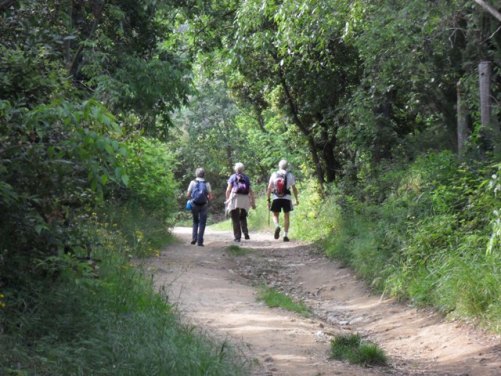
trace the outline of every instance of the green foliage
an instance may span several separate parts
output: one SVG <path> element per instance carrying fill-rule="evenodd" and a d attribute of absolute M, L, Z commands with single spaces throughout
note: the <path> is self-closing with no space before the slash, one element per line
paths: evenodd
<path fill-rule="evenodd" d="M 56 94 L 86 98 L 93 95 L 119 116 L 133 112 L 142 119 L 137 127 L 150 135 L 166 137 L 170 112 L 185 102 L 190 89 L 189 61 L 185 55 L 177 52 L 172 44 L 161 45 L 166 40 L 174 39 L 173 29 L 174 23 L 170 15 L 173 11 L 170 2 L 145 1 L 141 3 L 126 1 L 117 1 L 112 4 L 104 3 L 61 4 L 57 1 L 47 0 L 34 2 L 22 0 L 2 11 L 0 29 L 2 36 L 0 65 L 8 74 L 2 75 L 2 86 L 0 98 L 27 104 L 45 102 Z"/>
<path fill-rule="evenodd" d="M 244 118 L 251 119 L 260 135 L 261 159 L 265 163 L 273 156 L 267 141 L 269 134 L 280 141 L 279 133 L 285 133 L 293 155 L 305 163 L 305 170 L 316 177 L 320 184 L 341 178 L 349 185 L 356 185 L 387 161 L 412 160 L 424 152 L 456 148 L 456 124 L 457 84 L 469 115 L 469 128 L 474 131 L 470 141 L 471 158 L 491 150 L 498 141 L 481 135 L 478 98 L 477 62 L 486 59 L 494 61 L 493 82 L 497 80 L 501 41 L 495 22 L 473 3 L 462 0 L 429 4 L 404 1 L 325 1 L 311 0 L 298 3 L 249 1 L 242 3 L 219 1 L 202 6 L 192 5 L 185 8 L 187 42 L 195 51 L 208 76 L 223 77 Z M 493 117 L 498 118 L 500 107 L 493 104 Z M 493 88 L 492 98 L 499 96 L 499 89 Z M 275 133 L 277 122 L 282 131 Z"/>
<path fill-rule="evenodd" d="M 182 62 L 176 62 L 172 63 L 167 60 L 156 57 L 148 61 L 133 57 L 126 57 L 113 77 L 99 76 L 93 79 L 93 83 L 97 86 L 97 94 L 104 99 L 114 110 L 128 113 L 133 112 L 142 119 L 142 125 L 138 125 L 146 135 L 158 137 L 167 140 L 171 124 L 170 113 L 175 109 L 186 103 L 187 97 L 190 92 L 190 79 L 187 75 L 186 64 Z M 112 98 L 108 99 L 111 92 Z"/>
<path fill-rule="evenodd" d="M 250 210 L 248 218 L 248 226 L 251 231 L 256 230 L 271 229 L 272 227 L 271 214 L 268 208 L 268 204 L 264 195 L 256 200 L 256 210 Z"/>
<path fill-rule="evenodd" d="M 116 231 L 119 251 L 131 256 L 151 254 L 165 240 L 166 226 L 172 222 L 177 184 L 191 181 L 195 167 L 205 167 L 221 208 L 226 180 L 235 161 L 245 162 L 256 191 L 260 192 L 279 159 L 288 158 L 299 178 L 315 176 L 318 185 L 304 183 L 301 204 L 294 210 L 292 228 L 303 239 L 325 241 L 328 253 L 342 258 L 377 288 L 420 304 L 432 304 L 447 312 L 483 318 L 499 331 L 499 269 L 501 237 L 499 190 L 500 162 L 488 153 L 497 149 L 497 120 L 488 132 L 481 126 L 478 98 L 477 61 L 493 61 L 493 83 L 498 82 L 501 42 L 498 22 L 471 2 L 460 0 L 449 2 L 310 0 L 301 2 L 167 1 L 61 2 L 20 0 L 0 4 L 0 252 L 0 306 L 6 304 L 12 316 L 34 313 L 52 281 L 64 278 L 92 284 L 94 270 L 77 259 L 91 256 L 109 238 L 100 231 Z M 458 87 L 467 109 L 471 134 L 462 165 L 450 153 L 429 151 L 456 150 L 456 110 Z M 190 107 L 175 119 L 180 131 L 172 129 L 171 113 L 187 101 L 192 79 L 196 79 L 198 94 L 191 97 Z M 499 85 L 492 85 L 492 118 L 500 119 Z M 263 204 L 249 221 L 264 226 L 268 214 Z M 167 145 L 140 136 L 158 137 L 168 141 Z M 80 313 L 65 306 L 69 318 Z M 195 73 L 190 71 L 193 56 L 198 64 Z M 143 219 L 142 225 L 130 220 L 130 215 Z M 323 184 L 336 181 L 336 190 Z"/>
<path fill-rule="evenodd" d="M 165 219 L 165 213 L 156 215 L 150 210 L 145 208 L 141 204 L 132 200 L 125 203 L 117 203 L 113 205 L 100 208 L 95 218 L 95 222 L 106 230 L 118 234 L 121 239 L 126 242 L 118 247 L 130 258 L 137 257 L 146 257 L 157 256 L 161 248 L 173 240 L 169 230 L 169 225 Z M 105 240 L 109 240 L 109 237 L 101 237 L 99 228 L 96 235 L 101 245 Z M 112 249 L 112 243 L 108 246 Z"/>
<path fill-rule="evenodd" d="M 258 295 L 258 299 L 264 301 L 269 307 L 274 308 L 282 308 L 292 312 L 295 312 L 305 317 L 309 317 L 311 313 L 310 309 L 302 302 L 296 302 L 288 296 L 272 288 L 262 286 L 259 290 Z"/>
<path fill-rule="evenodd" d="M 34 272 L 32 263 L 34 258 L 60 254 L 73 250 L 77 252 L 89 246 L 89 241 L 79 229 L 85 218 L 110 190 L 111 186 L 122 185 L 123 171 L 117 164 L 117 155 L 126 153 L 116 138 L 118 131 L 112 115 L 97 102 L 90 100 L 80 105 L 58 100 L 46 105 L 38 105 L 31 110 L 24 107 L 15 108 L 8 101 L 2 101 L 0 136 L 2 140 L 2 151 L 0 165 L 2 223 L 0 245 L 3 251 L 0 269 L 3 283 L 16 285 L 24 272 Z"/>
<path fill-rule="evenodd" d="M 489 241 L 486 252 L 489 256 L 493 254 L 494 250 L 498 250 L 501 249 L 501 210 L 496 208 L 493 212 L 493 218 L 491 221 L 492 228 L 492 232 Z M 501 164 L 497 164 L 497 173 L 492 175 L 488 185 L 487 189 L 493 193 L 496 198 L 501 190 Z"/>
<path fill-rule="evenodd" d="M 348 335 L 340 335 L 335 337 L 331 342 L 331 355 L 334 359 L 341 360 L 346 360 L 351 363 L 366 366 L 375 366 L 373 365 L 383 366 L 387 364 L 387 358 L 382 349 L 379 348 L 376 344 L 362 340 L 358 334 L 352 334 Z"/>
<path fill-rule="evenodd" d="M 178 187 L 173 175 L 176 163 L 173 155 L 168 149 L 167 145 L 154 139 L 142 138 L 137 138 L 127 142 L 126 146 L 129 151 L 128 157 L 124 161 L 123 169 L 127 174 L 127 187 L 130 191 L 130 195 L 129 199 L 134 201 L 153 214 L 166 218 L 172 215 L 176 209 L 177 203 L 175 197 L 175 193 Z"/>
<path fill-rule="evenodd" d="M 225 89 L 224 82 L 218 80 L 210 81 L 199 77 L 198 93 L 190 99 L 189 107 L 180 112 L 174 122 L 188 134 L 181 135 L 182 138 L 187 137 L 181 145 L 182 149 L 178 151 L 184 169 L 189 171 L 190 178 L 197 167 L 203 166 L 209 172 L 218 177 L 224 177 L 232 171 L 234 164 L 241 158 L 239 154 L 241 147 L 245 147 L 243 138 L 239 129 L 235 127 L 235 117 L 238 111 L 235 105 L 227 95 Z"/>
<path fill-rule="evenodd" d="M 9 374 L 35 374 L 44 375 L 67 374 L 132 375 L 172 374 L 209 375 L 237 375 L 246 374 L 246 366 L 240 362 L 227 344 L 219 344 L 197 333 L 193 328 L 182 325 L 173 309 L 165 302 L 165 297 L 154 292 L 152 282 L 127 260 L 128 242 L 115 230 L 102 228 L 100 232 L 102 244 L 96 252 L 96 259 L 84 264 L 71 257 L 45 260 L 43 265 L 37 266 L 48 272 L 55 269 L 64 270 L 64 274 L 51 274 L 55 279 L 41 285 L 39 280 L 31 280 L 29 288 L 38 295 L 36 306 L 20 315 L 12 309 L 13 297 L 7 296 L 4 308 L 0 314 L 1 323 L 5 330 L 0 335 L 0 368 Z"/>
<path fill-rule="evenodd" d="M 297 235 L 299 238 L 311 241 L 316 241 L 322 239 L 335 230 L 340 218 L 340 213 L 335 204 L 338 197 L 336 192 L 331 192 L 327 195 L 321 193 L 320 188 L 316 181 L 309 180 L 303 183 L 298 184 L 298 190 L 300 194 L 300 204 L 294 207 L 291 217 L 291 232 Z"/>
<path fill-rule="evenodd" d="M 387 167 L 377 175 L 372 175 L 361 190 L 352 190 L 357 196 L 348 196 L 345 192 L 336 190 L 321 201 L 307 185 L 301 191 L 301 203 L 293 213 L 292 231 L 296 231 L 299 238 L 317 241 L 325 248 L 327 255 L 337 258 L 350 266 L 375 289 L 396 297 L 410 300 L 417 305 L 431 305 L 446 313 L 465 318 L 475 318 L 494 331 L 499 330 L 499 298 L 500 294 L 499 247 L 493 246 L 498 240 L 498 213 L 500 205 L 497 180 L 499 164 L 460 164 L 449 152 L 423 156 L 407 167 Z M 305 213 L 317 213 L 309 216 Z"/>

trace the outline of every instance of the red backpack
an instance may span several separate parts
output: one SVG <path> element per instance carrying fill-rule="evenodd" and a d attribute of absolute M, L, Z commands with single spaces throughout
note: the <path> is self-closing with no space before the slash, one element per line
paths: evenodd
<path fill-rule="evenodd" d="M 274 194 L 278 197 L 283 197 L 288 194 L 290 194 L 290 190 L 287 189 L 287 171 L 285 174 L 281 172 L 276 172 L 274 182 L 274 189 L 275 187 Z"/>

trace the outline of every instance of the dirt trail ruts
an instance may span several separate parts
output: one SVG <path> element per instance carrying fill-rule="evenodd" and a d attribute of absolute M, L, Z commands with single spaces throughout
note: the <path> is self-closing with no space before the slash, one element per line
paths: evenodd
<path fill-rule="evenodd" d="M 363 282 L 358 281 L 351 271 L 327 259 L 310 245 L 294 241 L 287 243 L 272 239 L 272 233 L 253 233 L 250 240 L 244 241 L 239 245 L 249 251 L 243 256 L 233 256 L 226 248 L 233 244 L 231 232 L 207 230 L 205 248 L 189 245 L 191 228 L 176 228 L 173 233 L 180 239 L 180 243 L 169 246 L 156 258 L 148 260 L 145 266 L 153 276 L 157 287 L 166 289 L 170 301 L 180 309 L 183 319 L 220 339 L 230 340 L 253 365 L 252 375 L 435 375 L 488 376 L 501 375 L 501 343 L 499 337 L 487 335 L 458 322 L 445 321 L 437 314 L 428 310 L 420 310 L 371 294 Z M 359 333 L 362 337 L 377 343 L 390 358 L 390 366 L 366 368 L 329 359 L 330 339 L 341 333 Z M 305 302 L 315 312 L 311 318 L 305 318 L 281 309 L 271 309 L 256 300 L 256 287 L 262 282 Z"/>

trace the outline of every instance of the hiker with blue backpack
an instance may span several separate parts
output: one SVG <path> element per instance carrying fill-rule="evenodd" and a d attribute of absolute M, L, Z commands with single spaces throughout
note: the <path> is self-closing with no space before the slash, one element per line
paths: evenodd
<path fill-rule="evenodd" d="M 196 178 L 190 182 L 187 192 L 187 196 L 190 204 L 193 218 L 192 245 L 196 244 L 199 246 L 204 246 L 204 234 L 207 220 L 209 203 L 212 198 L 211 187 L 209 183 L 205 181 L 205 170 L 202 168 L 196 168 Z"/>
<path fill-rule="evenodd" d="M 250 206 L 251 207 L 256 210 L 254 195 L 251 186 L 249 177 L 244 174 L 244 165 L 241 163 L 236 163 L 234 167 L 234 174 L 231 175 L 227 182 L 226 199 L 226 209 L 230 214 L 233 226 L 234 240 L 236 242 L 240 242 L 243 233 L 245 239 L 250 239 L 247 222 L 247 217 Z"/>
<path fill-rule="evenodd" d="M 295 185 L 295 178 L 293 174 L 287 170 L 288 168 L 288 162 L 285 160 L 281 160 L 278 165 L 279 169 L 271 175 L 267 190 L 267 196 L 268 208 L 273 214 L 273 221 L 275 226 L 274 237 L 275 239 L 279 239 L 281 229 L 279 223 L 279 214 L 283 209 L 284 215 L 284 234 L 283 241 L 288 242 L 289 240 L 288 234 L 290 223 L 290 212 L 293 210 L 292 197 L 293 192 L 297 206 L 298 204 L 298 191 Z"/>

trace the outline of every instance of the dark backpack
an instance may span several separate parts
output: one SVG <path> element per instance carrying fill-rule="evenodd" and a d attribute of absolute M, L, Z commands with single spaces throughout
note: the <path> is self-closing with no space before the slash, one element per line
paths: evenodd
<path fill-rule="evenodd" d="M 195 181 L 195 184 L 191 192 L 192 203 L 199 206 L 208 203 L 208 192 L 207 188 L 206 183 L 205 181 Z"/>
<path fill-rule="evenodd" d="M 290 190 L 288 189 L 287 188 L 287 173 L 277 172 L 275 176 L 274 183 L 275 191 L 274 189 L 274 194 L 278 197 L 283 197 L 288 194 L 290 194 Z"/>
<path fill-rule="evenodd" d="M 249 181 L 244 175 L 240 174 L 236 174 L 235 180 L 233 185 L 233 189 L 236 193 L 241 194 L 248 194 L 250 189 L 250 183 Z"/>

